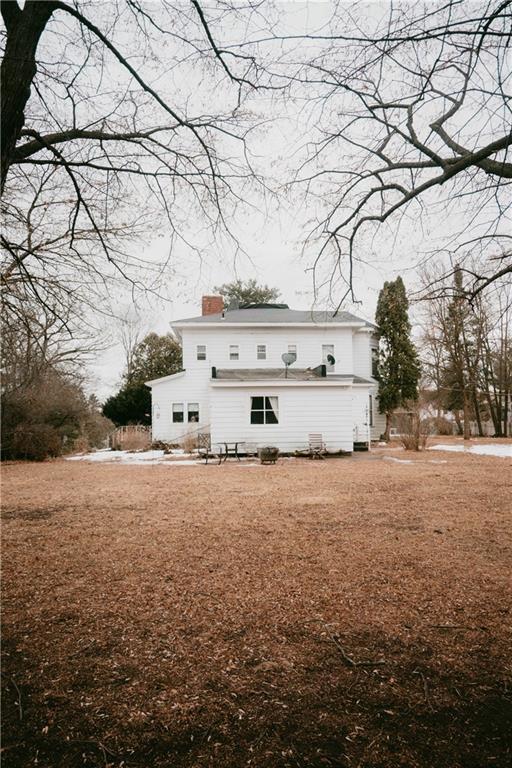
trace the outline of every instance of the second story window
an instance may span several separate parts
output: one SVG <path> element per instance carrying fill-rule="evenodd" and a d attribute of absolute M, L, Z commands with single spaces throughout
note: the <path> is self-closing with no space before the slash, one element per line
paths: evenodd
<path fill-rule="evenodd" d="M 206 360 L 206 345 L 197 345 L 196 349 L 197 351 L 197 360 Z"/>
<path fill-rule="evenodd" d="M 334 370 L 335 364 L 334 349 L 334 345 L 330 344 L 323 344 L 322 347 L 322 363 L 326 365 L 327 370 Z"/>
<path fill-rule="evenodd" d="M 229 359 L 234 361 L 239 360 L 239 345 L 230 345 L 229 350 Z"/>
<path fill-rule="evenodd" d="M 289 344 L 288 347 L 288 353 L 295 354 L 295 355 L 297 359 L 297 345 L 295 344 Z"/>
<path fill-rule="evenodd" d="M 260 344 L 258 345 L 257 346 L 257 359 L 260 360 L 266 360 L 267 354 L 266 349 L 266 345 L 264 344 Z"/>
<path fill-rule="evenodd" d="M 184 414 L 183 403 L 172 403 L 172 419 L 173 423 L 182 423 L 184 420 Z"/>

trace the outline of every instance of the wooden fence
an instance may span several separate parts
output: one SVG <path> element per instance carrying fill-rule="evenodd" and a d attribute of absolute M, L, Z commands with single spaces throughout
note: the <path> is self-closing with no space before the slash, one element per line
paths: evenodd
<path fill-rule="evenodd" d="M 141 425 L 127 425 L 116 428 L 109 438 L 109 444 L 112 449 L 117 450 L 130 450 L 143 449 L 149 447 L 151 443 L 151 428 Z"/>

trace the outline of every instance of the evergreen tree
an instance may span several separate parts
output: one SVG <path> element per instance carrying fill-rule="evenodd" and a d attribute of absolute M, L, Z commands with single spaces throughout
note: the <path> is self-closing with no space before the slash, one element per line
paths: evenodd
<path fill-rule="evenodd" d="M 238 280 L 215 287 L 213 290 L 224 298 L 224 302 L 226 306 L 233 302 L 238 302 L 239 306 L 255 303 L 269 303 L 276 302 L 281 294 L 278 288 L 272 288 L 267 285 L 258 285 L 255 279 L 250 279 L 246 281 Z"/>
<path fill-rule="evenodd" d="M 114 422 L 115 426 L 130 424 L 142 424 L 149 425 L 151 421 L 151 394 L 149 388 L 145 386 L 145 382 L 159 377 L 176 373 L 182 369 L 182 350 L 178 342 L 171 334 L 159 335 L 155 333 L 150 333 L 138 344 L 134 351 L 131 370 L 125 372 L 123 385 L 116 395 L 109 397 L 103 407 L 103 414 Z"/>
<path fill-rule="evenodd" d="M 411 328 L 408 316 L 408 301 L 403 280 L 399 277 L 394 281 L 386 282 L 379 295 L 376 313 L 376 320 L 380 333 L 380 352 L 377 376 L 379 383 L 379 411 L 386 414 L 386 424 L 385 439 L 388 440 L 393 411 L 411 400 L 418 400 L 418 383 L 420 375 L 420 366 L 416 349 L 410 337 Z"/>

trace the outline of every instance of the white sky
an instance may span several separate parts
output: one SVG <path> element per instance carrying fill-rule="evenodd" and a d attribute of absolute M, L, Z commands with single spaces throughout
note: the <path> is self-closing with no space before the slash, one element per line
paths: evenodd
<path fill-rule="evenodd" d="M 149 296 L 138 296 L 137 303 L 147 331 L 168 332 L 173 319 L 200 314 L 201 295 L 213 292 L 214 286 L 238 278 L 250 278 L 280 289 L 282 301 L 297 309 L 311 308 L 315 301 L 311 264 L 317 253 L 313 244 L 303 253 L 306 233 L 326 214 L 322 203 L 309 198 L 306 204 L 298 191 L 281 188 L 289 180 L 305 142 L 316 133 L 316 113 L 299 101 L 271 99 L 267 94 L 257 93 L 248 104 L 253 113 L 267 122 L 251 136 L 251 156 L 258 169 L 264 173 L 276 194 L 263 200 L 256 194 L 247 201 L 256 209 L 238 210 L 231 223 L 245 255 L 235 256 L 235 247 L 226 239 L 204 246 L 201 257 L 181 245 L 171 245 L 171 238 L 164 226 L 157 236 L 134 254 L 159 263 L 170 254 L 166 276 L 165 301 Z M 423 212 L 411 206 L 400 222 L 392 219 L 374 234 L 362 232 L 359 253 L 367 254 L 363 263 L 356 264 L 354 284 L 358 306 L 345 302 L 344 307 L 369 320 L 373 320 L 378 294 L 384 282 L 401 274 L 408 289 L 417 287 L 417 264 L 426 253 L 435 250 L 438 243 L 445 243 L 451 232 L 459 231 L 465 215 L 471 216 L 471 211 L 453 207 L 448 184 L 423 197 Z M 114 392 L 119 386 L 124 365 L 123 352 L 120 344 L 113 344 L 90 365 L 88 388 L 103 399 Z M 317 30 L 331 15 L 333 3 L 311 1 L 280 4 L 279 8 L 285 11 L 282 22 L 289 33 Z M 174 70 L 167 79 L 160 71 L 154 78 L 154 86 L 182 87 L 183 78 Z M 387 1 L 359 6 L 373 21 L 390 7 Z M 121 315 L 130 307 L 131 299 L 126 287 L 119 285 L 118 309 Z M 325 291 L 316 296 L 316 308 L 330 308 Z M 226 103 L 227 92 L 214 92 L 217 99 Z M 325 273 L 330 273 L 332 265 L 327 260 L 322 265 Z M 201 101 L 200 84 L 194 92 L 194 99 Z M 211 100 L 211 83 L 204 97 Z M 194 234 L 194 222 L 190 221 L 190 231 Z"/>

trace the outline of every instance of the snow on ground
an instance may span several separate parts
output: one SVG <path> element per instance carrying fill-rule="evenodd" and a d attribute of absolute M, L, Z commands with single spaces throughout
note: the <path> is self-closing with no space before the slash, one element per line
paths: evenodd
<path fill-rule="evenodd" d="M 163 450 L 152 450 L 136 452 L 124 451 L 114 451 L 110 449 L 103 449 L 95 452 L 66 457 L 66 461 L 84 461 L 94 463 L 110 463 L 130 465 L 142 465 L 146 466 L 150 465 L 169 466 L 177 467 L 182 466 L 202 466 L 205 464 L 204 460 L 197 458 L 196 454 L 192 454 L 183 452 L 173 452 L 181 458 L 170 458 L 170 454 L 165 454 Z M 238 466 L 244 467 L 261 466 L 254 462 L 249 463 L 242 461 L 235 464 Z M 217 460 L 213 459 L 210 464 L 218 464 Z"/>
<path fill-rule="evenodd" d="M 425 460 L 427 461 L 418 460 L 402 459 L 390 456 L 384 456 L 383 459 L 389 461 L 391 461 L 402 464 L 409 464 L 409 465 L 421 463 L 444 464 L 448 462 L 445 460 Z"/>
<path fill-rule="evenodd" d="M 431 447 L 427 450 L 438 450 L 456 452 L 460 452 L 483 455 L 493 456 L 503 458 L 512 458 L 512 444 L 500 444 L 483 444 L 467 446 L 463 445 L 445 444 L 439 444 Z"/>

